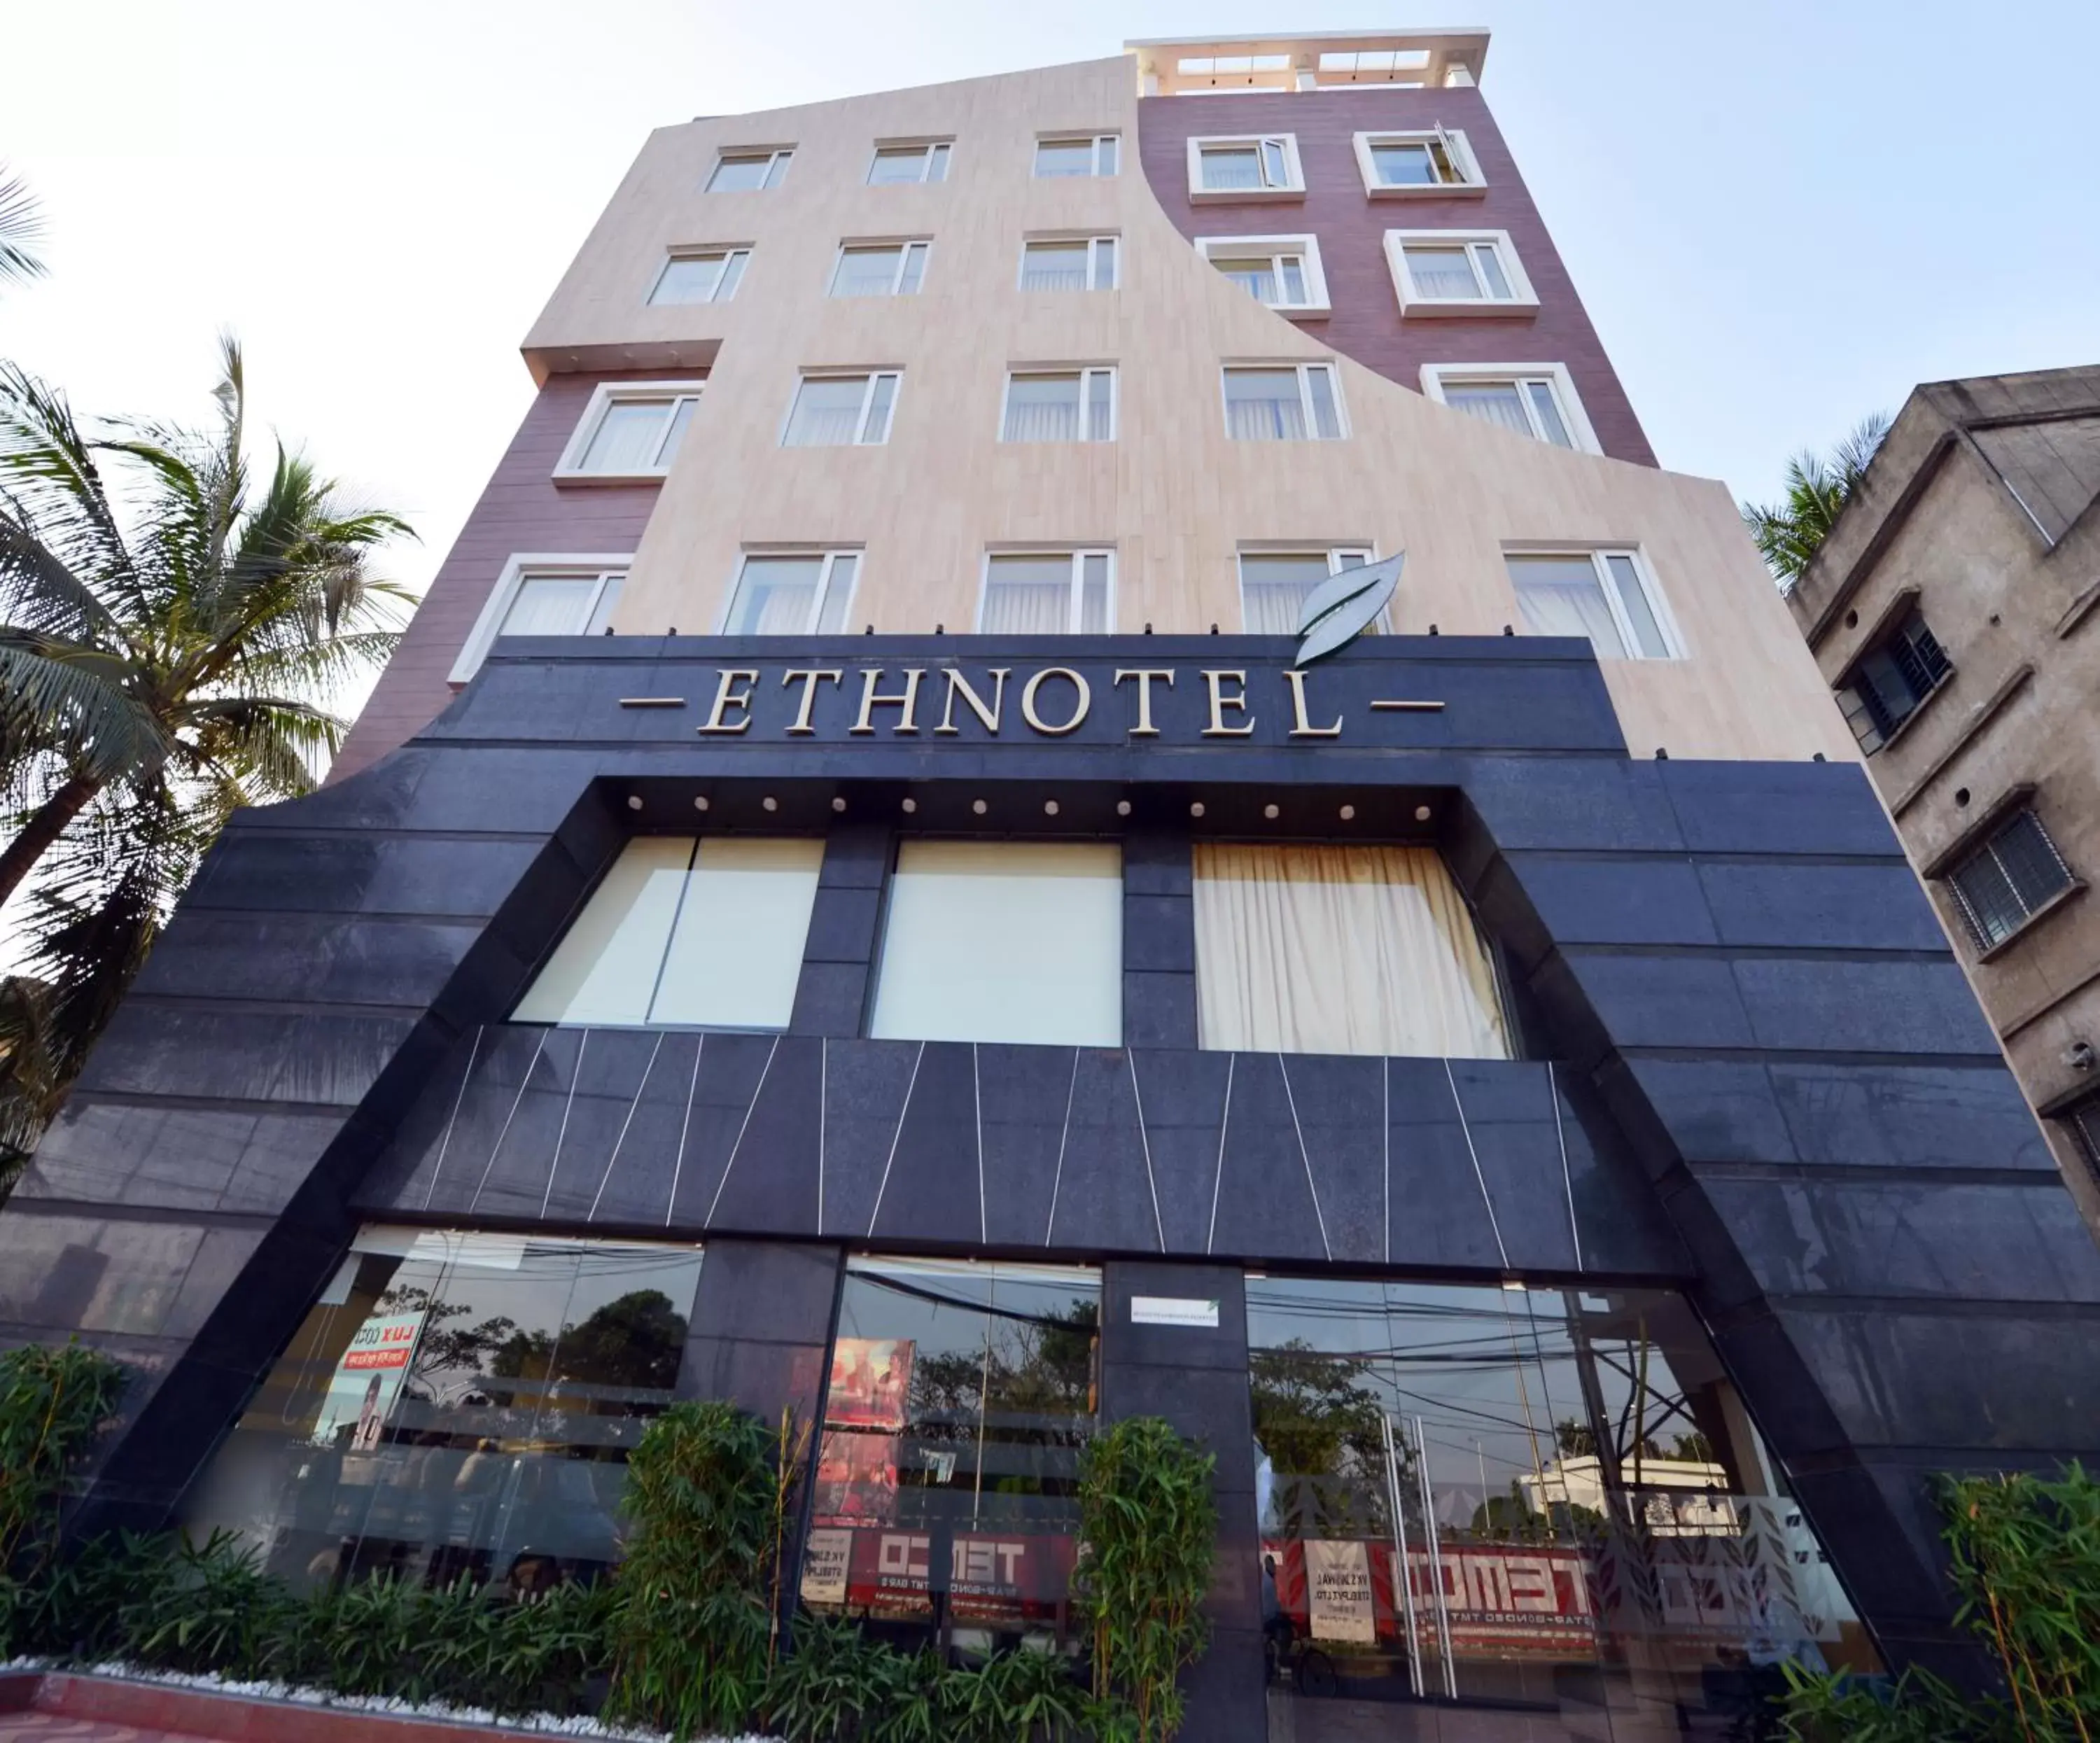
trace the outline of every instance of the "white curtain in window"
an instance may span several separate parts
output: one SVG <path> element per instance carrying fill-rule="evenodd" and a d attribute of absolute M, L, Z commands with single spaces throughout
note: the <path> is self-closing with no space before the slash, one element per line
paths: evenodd
<path fill-rule="evenodd" d="M 638 473 L 651 470 L 657 465 L 670 407 L 667 401 L 611 402 L 593 435 L 580 463 L 582 470 L 615 474 Z"/>
<path fill-rule="evenodd" d="M 1197 843 L 1193 852 L 1200 1044 L 1207 1048 L 1295 1052 L 1507 1058 L 1507 1032 L 1489 954 L 1440 855 L 1428 849 Z"/>
<path fill-rule="evenodd" d="M 1015 376 L 1009 379 L 1003 439 L 1011 442 L 1077 440 L 1080 434 L 1079 413 L 1082 377 L 1076 374 Z"/>
<path fill-rule="evenodd" d="M 1533 432 L 1518 389 L 1515 382 L 1450 385 L 1444 389 L 1447 404 L 1480 419 L 1529 437 Z"/>
<path fill-rule="evenodd" d="M 1298 374 L 1295 370 L 1237 369 L 1227 373 L 1225 384 L 1229 435 L 1239 439 L 1304 439 L 1307 433 Z"/>
<path fill-rule="evenodd" d="M 990 562 L 982 616 L 982 633 L 1042 634 L 1065 633 L 1070 629 L 1072 566 L 1070 557 L 995 556 Z"/>
<path fill-rule="evenodd" d="M 703 837 L 670 938 L 647 1021 L 652 1023 L 730 1028 L 784 1029 L 792 1012 L 824 847 L 821 838 Z"/>
<path fill-rule="evenodd" d="M 1240 286 L 1257 300 L 1270 304 L 1280 300 L 1280 291 L 1273 260 L 1240 257 L 1213 257 L 1213 264 L 1221 274 Z"/>
<path fill-rule="evenodd" d="M 574 635 L 585 631 L 585 616 L 599 579 L 594 576 L 527 576 L 523 580 L 503 620 L 501 633 L 504 635 Z"/>
<path fill-rule="evenodd" d="M 902 252 L 900 248 L 846 249 L 841 254 L 832 291 L 836 296 L 889 296 L 896 285 Z"/>
<path fill-rule="evenodd" d="M 871 1035 L 877 1038 L 1112 1047 L 1121 1045 L 1123 882 L 1119 849 L 1114 844 L 907 841 L 901 847 L 889 897 Z"/>
<path fill-rule="evenodd" d="M 514 1013 L 518 1022 L 574 1025 L 633 1026 L 646 1022 L 660 964 L 673 924 L 695 844 L 690 837 L 642 837 L 630 842 L 568 930 Z"/>
<path fill-rule="evenodd" d="M 1240 558 L 1244 625 L 1247 633 L 1287 635 L 1297 633 L 1303 606 L 1312 589 L 1329 578 L 1329 563 L 1325 552 L 1306 554 L 1249 554 Z"/>
<path fill-rule="evenodd" d="M 1623 658 L 1627 651 L 1589 557 L 1511 556 L 1507 561 L 1528 629 L 1538 634 L 1588 638 L 1599 657 Z"/>
<path fill-rule="evenodd" d="M 846 445 L 855 442 L 868 382 L 865 377 L 805 379 L 800 386 L 785 441 L 787 446 Z"/>
<path fill-rule="evenodd" d="M 1203 150 L 1200 154 L 1202 187 L 1211 191 L 1260 188 L 1262 180 L 1260 155 L 1255 147 Z"/>
<path fill-rule="evenodd" d="M 823 561 L 820 556 L 755 557 L 747 559 L 736 598 L 725 633 L 737 635 L 796 635 L 807 633 Z"/>
<path fill-rule="evenodd" d="M 1083 290 L 1088 288 L 1088 246 L 1085 242 L 1029 244 L 1024 252 L 1021 289 L 1027 290 Z"/>
<path fill-rule="evenodd" d="M 1469 253 L 1462 247 L 1410 247 L 1403 250 L 1410 276 L 1421 298 L 1434 300 L 1476 299 L 1484 294 Z"/>

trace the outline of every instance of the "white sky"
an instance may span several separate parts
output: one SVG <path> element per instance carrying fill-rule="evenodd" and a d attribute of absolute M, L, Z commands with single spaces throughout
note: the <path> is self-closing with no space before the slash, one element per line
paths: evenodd
<path fill-rule="evenodd" d="M 218 328 L 244 338 L 255 420 L 297 439 L 362 498 L 408 514 L 423 539 L 391 559 L 399 580 L 426 583 L 516 426 L 531 391 L 515 346 L 652 125 L 1118 52 L 1124 38 L 1442 22 L 1349 0 L 1127 0 L 1040 7 L 990 0 L 823 0 L 360 1 L 0 0 L 0 159 L 31 182 L 47 209 L 49 280 L 0 294 L 0 351 L 64 387 L 78 409 L 205 420 Z M 1926 0 L 1645 4 L 1497 0 L 1485 90 L 1665 464 L 1770 496 L 1789 450 L 1829 442 L 1924 378 L 2100 361 L 2100 184 L 2096 184 L 2092 68 L 2100 63 L 2100 4 L 2009 0 L 1986 9 Z"/>

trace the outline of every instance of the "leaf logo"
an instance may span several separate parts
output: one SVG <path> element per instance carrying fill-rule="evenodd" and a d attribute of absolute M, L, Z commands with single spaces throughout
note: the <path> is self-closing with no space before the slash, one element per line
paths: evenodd
<path fill-rule="evenodd" d="M 1345 646 L 1377 618 L 1396 592 L 1405 554 L 1371 564 L 1344 568 L 1314 589 L 1304 602 L 1298 630 L 1301 638 L 1293 666 L 1302 669 Z"/>

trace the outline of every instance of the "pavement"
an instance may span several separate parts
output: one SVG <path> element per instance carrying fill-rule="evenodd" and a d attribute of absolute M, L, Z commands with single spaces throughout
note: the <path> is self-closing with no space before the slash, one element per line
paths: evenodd
<path fill-rule="evenodd" d="M 142 1729 L 111 1723 L 33 1712 L 0 1714 L 0 1743 L 209 1743 L 193 1734 Z"/>

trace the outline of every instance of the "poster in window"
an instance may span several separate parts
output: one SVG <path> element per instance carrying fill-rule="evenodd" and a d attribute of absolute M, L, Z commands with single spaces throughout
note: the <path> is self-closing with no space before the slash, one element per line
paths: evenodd
<path fill-rule="evenodd" d="M 826 1433 L 818 1459 L 812 1514 L 816 1523 L 829 1525 L 888 1524 L 895 1519 L 898 1483 L 897 1462 L 901 1442 L 897 1436 L 846 1431 Z"/>
<path fill-rule="evenodd" d="M 846 1601 L 855 1532 L 849 1529 L 826 1528 L 809 1532 L 801 1584 L 801 1595 L 805 1602 L 814 1604 L 843 1605 Z"/>
<path fill-rule="evenodd" d="M 1311 1635 L 1314 1639 L 1370 1644 L 1377 1639 L 1370 1560 L 1365 1542 L 1355 1540 L 1306 1540 L 1304 1545 Z"/>
<path fill-rule="evenodd" d="M 874 1428 L 896 1433 L 903 1428 L 915 1346 L 911 1339 L 875 1339 L 840 1337 L 835 1344 L 825 1419 L 831 1427 Z"/>
<path fill-rule="evenodd" d="M 346 1425 L 351 1428 L 346 1450 L 368 1452 L 378 1447 L 386 1419 L 406 1376 L 423 1322 L 422 1313 L 369 1317 L 355 1330 L 330 1380 L 311 1438 L 316 1445 L 334 1445 Z"/>

